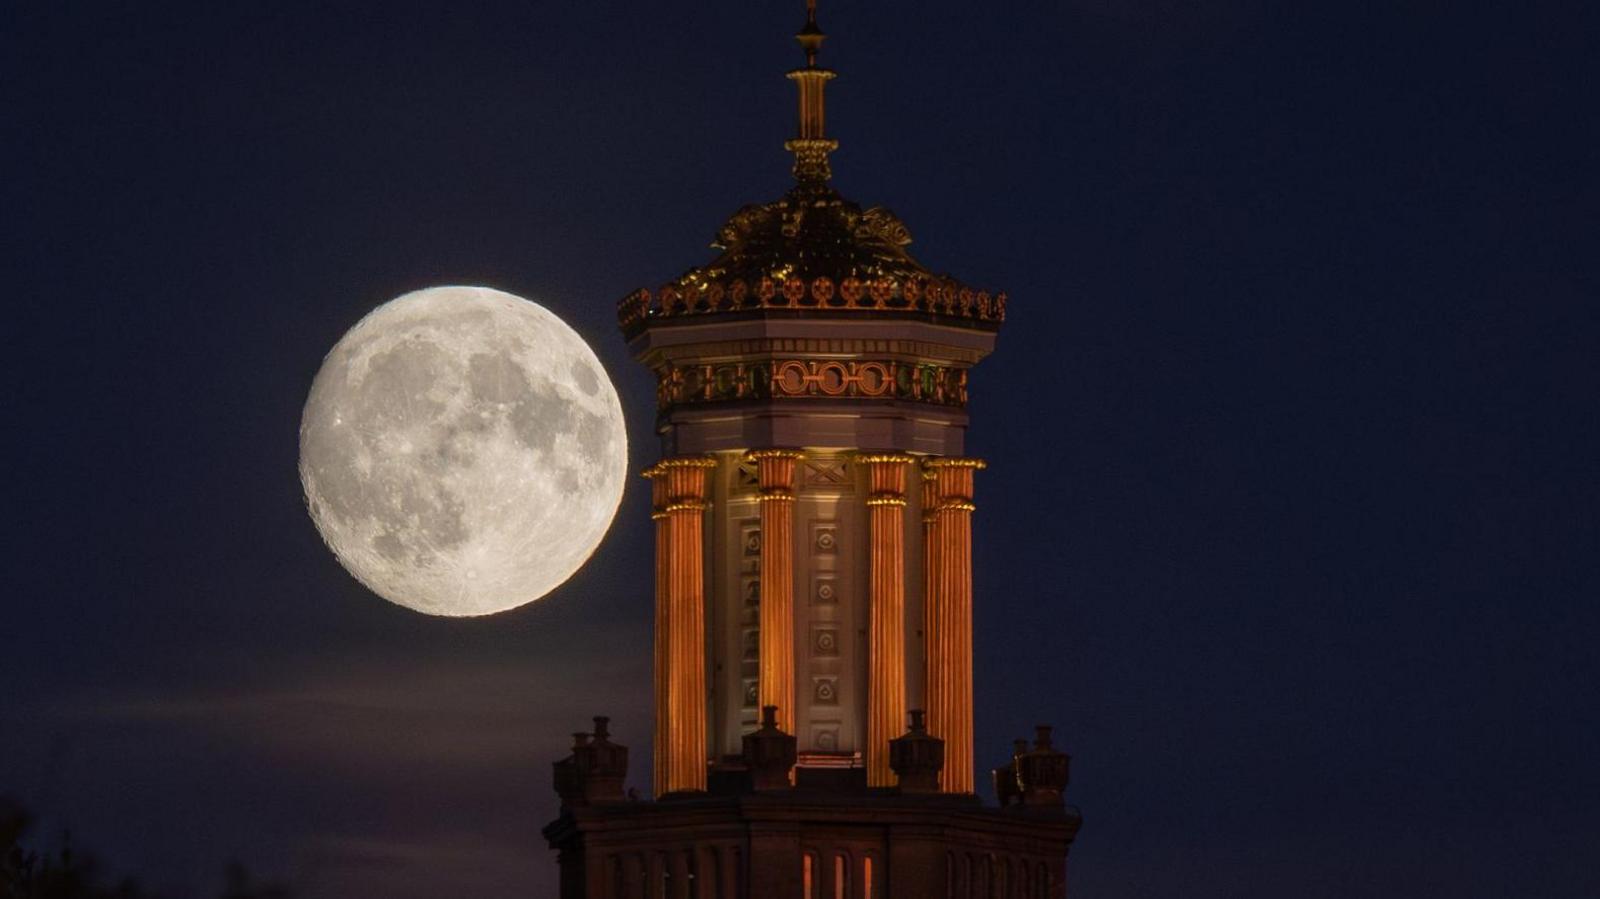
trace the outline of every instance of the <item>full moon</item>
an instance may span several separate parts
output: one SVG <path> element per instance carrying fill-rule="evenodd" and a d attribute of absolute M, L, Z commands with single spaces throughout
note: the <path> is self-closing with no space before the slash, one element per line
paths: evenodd
<path fill-rule="evenodd" d="M 554 313 L 521 297 L 488 288 L 452 286 L 407 293 L 371 311 L 328 354 L 313 383 L 301 422 L 299 470 L 311 518 L 342 565 L 365 586 L 394 603 L 431 615 L 476 616 L 508 610 L 544 596 L 574 574 L 596 549 L 614 516 L 622 495 L 627 465 L 626 435 L 618 393 L 589 345 Z"/>

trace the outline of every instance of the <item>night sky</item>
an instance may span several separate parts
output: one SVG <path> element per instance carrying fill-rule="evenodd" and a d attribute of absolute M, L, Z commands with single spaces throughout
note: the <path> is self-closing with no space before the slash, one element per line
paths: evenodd
<path fill-rule="evenodd" d="M 1586 897 L 1600 895 L 1600 487 L 1597 55 L 1593 6 L 1069 0 L 1060 4 L 822 0 L 836 184 L 851 199 L 896 210 L 928 266 L 1011 294 L 997 352 L 973 372 L 969 451 L 986 459 L 975 522 L 978 759 L 994 765 L 1035 722 L 1053 722 L 1075 760 L 1070 798 L 1086 816 L 1068 868 L 1075 897 Z M 299 412 L 322 356 L 370 308 L 405 291 L 445 283 L 487 284 L 543 302 L 590 340 L 624 397 L 635 469 L 655 459 L 653 383 L 615 331 L 615 301 L 711 257 L 706 245 L 728 213 L 787 189 L 799 2 L 587 3 L 7 3 L 0 15 L 4 323 L 6 564 L 0 646 L 0 786 L 119 870 L 179 896 L 210 897 L 232 857 L 314 899 L 551 896 L 556 867 L 537 830 L 556 813 L 549 765 L 597 712 L 633 750 L 632 782 L 648 789 L 652 544 L 646 483 L 633 477 L 611 533 L 587 569 L 542 602 L 483 620 L 430 619 L 377 599 L 341 570 L 306 516 L 296 469 Z"/>

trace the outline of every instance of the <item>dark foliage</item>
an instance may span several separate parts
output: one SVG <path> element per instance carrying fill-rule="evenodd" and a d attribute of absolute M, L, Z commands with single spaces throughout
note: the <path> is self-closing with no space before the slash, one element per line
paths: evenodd
<path fill-rule="evenodd" d="M 162 899 L 160 894 L 145 890 L 132 878 L 113 878 L 106 875 L 91 855 L 74 850 L 69 834 L 64 834 L 59 851 L 52 853 L 31 848 L 26 842 L 32 821 L 27 811 L 16 802 L 0 796 L 0 899 Z M 238 862 L 230 862 L 225 869 L 225 885 L 219 899 L 290 899 L 290 891 L 278 884 L 255 884 L 246 868 Z"/>

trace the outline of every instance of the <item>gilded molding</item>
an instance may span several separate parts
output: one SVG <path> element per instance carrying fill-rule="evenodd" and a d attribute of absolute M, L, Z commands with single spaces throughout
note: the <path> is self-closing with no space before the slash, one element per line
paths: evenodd
<path fill-rule="evenodd" d="M 753 462 L 765 459 L 788 459 L 799 460 L 805 458 L 805 454 L 799 450 L 783 448 L 763 448 L 749 450 L 744 455 L 744 460 Z"/>
<path fill-rule="evenodd" d="M 826 275 L 812 279 L 793 278 L 727 279 L 665 285 L 654 293 L 643 288 L 630 293 L 618 304 L 618 322 L 624 331 L 632 332 L 655 320 L 751 310 L 816 309 L 853 314 L 880 312 L 917 312 L 997 325 L 1005 320 L 1008 294 L 973 290 L 956 281 L 934 277 L 862 280 L 848 276 L 836 282 Z"/>
<path fill-rule="evenodd" d="M 987 468 L 987 461 L 977 458 L 949 457 L 933 457 L 924 460 L 923 465 L 924 469 L 953 468 L 970 468 L 976 470 L 982 470 Z"/>
<path fill-rule="evenodd" d="M 890 494 L 876 495 L 868 497 L 865 501 L 865 505 L 870 507 L 875 506 L 896 506 L 903 507 L 907 505 L 907 501 L 903 496 Z"/>
<path fill-rule="evenodd" d="M 662 459 L 642 472 L 642 477 L 651 478 L 661 475 L 674 468 L 714 468 L 718 464 L 716 458 L 709 456 L 679 456 Z"/>
<path fill-rule="evenodd" d="M 908 454 L 898 453 L 868 453 L 856 453 L 851 458 L 856 462 L 863 464 L 873 464 L 877 463 L 892 464 L 896 463 L 909 464 L 917 461 L 917 457 Z"/>
<path fill-rule="evenodd" d="M 661 514 L 670 515 L 675 512 L 688 511 L 704 511 L 708 508 L 708 504 L 703 501 L 681 501 L 668 504 L 661 508 Z"/>

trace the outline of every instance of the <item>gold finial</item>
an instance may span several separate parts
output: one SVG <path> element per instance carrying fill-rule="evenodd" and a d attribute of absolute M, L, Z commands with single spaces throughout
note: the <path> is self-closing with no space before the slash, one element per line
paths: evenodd
<path fill-rule="evenodd" d="M 795 154 L 794 175 L 802 183 L 821 184 L 832 178 L 827 154 L 837 148 L 837 142 L 825 137 L 823 90 L 825 83 L 836 76 L 834 72 L 817 66 L 816 59 L 825 36 L 816 23 L 816 0 L 807 0 L 807 22 L 795 36 L 806 56 L 806 67 L 788 72 L 787 77 L 797 82 L 799 90 L 799 120 L 797 137 L 785 143 L 786 148 Z"/>
<path fill-rule="evenodd" d="M 801 31 L 797 33 L 796 38 L 805 53 L 808 68 L 814 68 L 816 64 L 816 59 L 822 43 L 826 36 L 819 28 L 816 21 L 816 0 L 807 0 L 807 22 Z"/>

